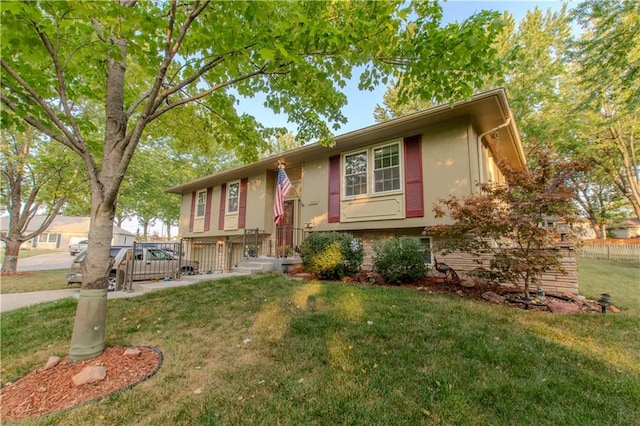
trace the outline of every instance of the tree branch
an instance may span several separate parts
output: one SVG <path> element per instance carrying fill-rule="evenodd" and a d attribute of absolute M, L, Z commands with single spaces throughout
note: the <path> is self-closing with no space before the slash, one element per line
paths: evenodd
<path fill-rule="evenodd" d="M 163 108 L 159 109 L 148 118 L 148 122 L 151 122 L 163 114 L 177 107 L 191 102 L 205 97 L 214 92 L 222 88 L 253 77 L 257 75 L 265 74 L 262 68 L 253 72 L 214 86 L 209 89 L 192 96 L 170 104 Z"/>
<path fill-rule="evenodd" d="M 71 110 L 66 92 L 64 74 L 56 51 L 46 34 L 40 31 L 36 23 L 32 21 L 30 22 L 39 36 L 45 48 L 51 57 L 54 65 L 57 81 L 57 89 L 63 109 L 68 120 L 72 127 L 75 134 L 76 140 L 71 140 L 71 143 L 78 144 L 80 147 L 85 145 L 84 141 L 81 135 L 81 132 L 73 115 Z"/>
<path fill-rule="evenodd" d="M 67 146 L 73 145 L 76 151 L 81 152 L 83 151 L 74 136 L 65 125 L 64 123 L 60 121 L 56 114 L 42 97 L 8 64 L 2 59 L 0 59 L 0 65 L 16 82 L 28 92 L 30 98 L 38 105 L 42 108 L 46 115 L 52 122 L 64 135 L 68 141 Z M 14 104 L 15 109 L 10 107 L 14 112 L 18 111 L 17 106 Z M 2 95 L 3 98 L 3 102 L 7 103 L 4 99 L 8 100 L 5 95 Z M 47 134 L 54 132 L 43 132 Z"/>
<path fill-rule="evenodd" d="M 63 134 L 57 133 L 41 122 L 33 117 L 29 115 L 22 117 L 26 122 L 46 135 L 68 147 L 78 154 L 82 154 L 82 151 L 78 150 L 77 147 L 70 143 L 68 139 Z M 13 112 L 16 113 L 21 109 L 4 94 L 0 94 L 1 101 Z"/>

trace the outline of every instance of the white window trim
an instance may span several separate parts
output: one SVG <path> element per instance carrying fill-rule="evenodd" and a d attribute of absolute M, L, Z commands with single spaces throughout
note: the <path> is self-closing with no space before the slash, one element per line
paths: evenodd
<path fill-rule="evenodd" d="M 240 180 L 235 180 L 237 181 L 232 181 L 227 183 L 226 188 L 226 203 L 225 214 L 228 215 L 238 215 L 239 213 L 240 194 L 241 188 Z M 230 201 L 229 203 L 230 198 L 229 198 L 231 186 L 235 184 L 237 184 L 238 188 L 237 197 L 237 205 L 236 203 L 237 209 L 234 211 L 230 211 Z"/>
<path fill-rule="evenodd" d="M 342 183 L 341 192 L 342 196 L 341 199 L 345 200 L 356 199 L 366 197 L 386 196 L 387 195 L 400 194 L 404 192 L 404 155 L 402 141 L 398 139 L 384 142 L 355 150 L 342 153 L 341 157 L 341 179 Z M 375 192 L 374 164 L 374 150 L 386 147 L 397 143 L 399 150 L 399 189 L 386 191 Z M 345 171 L 346 163 L 346 157 L 352 155 L 357 154 L 362 152 L 367 152 L 367 192 L 362 194 L 352 195 L 346 195 L 346 175 Z"/>
<path fill-rule="evenodd" d="M 207 191 L 206 189 L 204 190 L 200 190 L 196 192 L 195 214 L 194 215 L 195 218 L 202 218 L 205 216 L 206 212 L 207 195 Z M 199 203 L 200 198 L 200 194 L 204 194 L 203 198 L 201 199 L 203 200 L 202 204 Z M 200 215 L 198 214 L 200 205 L 203 205 L 202 206 L 202 214 Z"/>

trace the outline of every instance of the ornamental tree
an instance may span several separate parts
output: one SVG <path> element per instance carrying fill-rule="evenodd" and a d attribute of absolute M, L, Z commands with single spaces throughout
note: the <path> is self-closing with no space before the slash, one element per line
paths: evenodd
<path fill-rule="evenodd" d="M 438 2 L 295 2 L 189 1 L 139 2 L 132 0 L 104 2 L 5 2 L 2 6 L 2 123 L 19 122 L 36 128 L 53 142 L 66 146 L 83 160 L 91 195 L 91 220 L 88 255 L 83 267 L 83 280 L 70 351 L 71 360 L 92 358 L 103 352 L 106 321 L 106 292 L 110 242 L 120 186 L 138 145 L 151 143 L 154 126 L 184 108 L 199 105 L 190 119 L 172 128 L 174 135 L 199 129 L 209 137 L 198 140 L 233 148 L 239 158 L 251 161 L 270 135 L 253 117 L 236 111 L 238 96 L 250 98 L 259 93 L 265 94 L 265 107 L 288 116 L 297 126 L 297 138 L 331 143 L 331 131 L 346 121 L 340 110 L 347 100 L 341 91 L 358 66 L 361 71 L 359 88 L 365 90 L 388 81 L 389 76 L 402 73 L 401 83 L 410 82 L 401 96 L 443 99 L 466 97 L 501 66 L 490 43 L 502 26 L 496 13 L 481 12 L 461 23 L 443 27 L 440 23 L 442 12 Z M 96 104 L 101 108 L 101 120 L 92 119 Z M 89 297 L 92 290 L 104 292 L 105 296 Z"/>
<path fill-rule="evenodd" d="M 467 253 L 480 265 L 476 271 L 479 276 L 495 283 L 510 283 L 522 287 L 527 297 L 531 288 L 545 271 L 561 270 L 561 253 L 554 249 L 557 236 L 555 229 L 544 224 L 551 218 L 563 218 L 571 224 L 575 210 L 572 200 L 572 191 L 568 184 L 570 178 L 581 166 L 575 163 L 567 163 L 553 159 L 546 150 L 537 151 L 535 164 L 531 172 L 516 170 L 503 161 L 499 163 L 508 184 L 488 183 L 479 184 L 480 192 L 466 197 L 442 199 L 433 207 L 437 218 L 448 217 L 452 220 L 452 224 L 427 227 L 424 232 L 437 238 L 434 248 L 447 254 L 456 251 Z"/>
<path fill-rule="evenodd" d="M 70 155 L 68 150 L 57 150 L 44 142 L 42 136 L 32 128 L 21 130 L 14 127 L 3 129 L 0 133 L 1 142 L 0 149 L 0 173 L 2 184 L 0 191 L 0 211 L 7 214 L 7 231 L 0 236 L 5 248 L 2 263 L 2 273 L 16 272 L 19 252 L 23 243 L 39 236 L 48 228 L 72 193 L 74 188 L 82 187 L 84 183 L 78 175 L 78 162 L 76 157 Z M 31 222 L 35 215 L 45 216 L 37 227 Z"/>

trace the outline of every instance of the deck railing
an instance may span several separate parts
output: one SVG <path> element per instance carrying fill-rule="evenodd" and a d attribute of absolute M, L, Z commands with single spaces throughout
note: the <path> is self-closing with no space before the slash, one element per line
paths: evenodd
<path fill-rule="evenodd" d="M 282 258 L 298 256 L 300 252 L 300 248 L 303 242 L 309 234 L 308 230 L 300 228 L 296 228 L 291 226 L 281 226 L 276 228 L 275 243 L 275 253 L 271 255 L 274 257 Z"/>

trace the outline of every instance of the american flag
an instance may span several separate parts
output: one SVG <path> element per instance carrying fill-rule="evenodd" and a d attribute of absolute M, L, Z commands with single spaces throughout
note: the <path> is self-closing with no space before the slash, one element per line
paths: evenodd
<path fill-rule="evenodd" d="M 274 221 L 276 225 L 280 225 L 284 218 L 284 200 L 289 191 L 292 189 L 291 183 L 284 169 L 280 168 L 278 172 L 276 184 L 276 190 L 274 204 Z"/>

